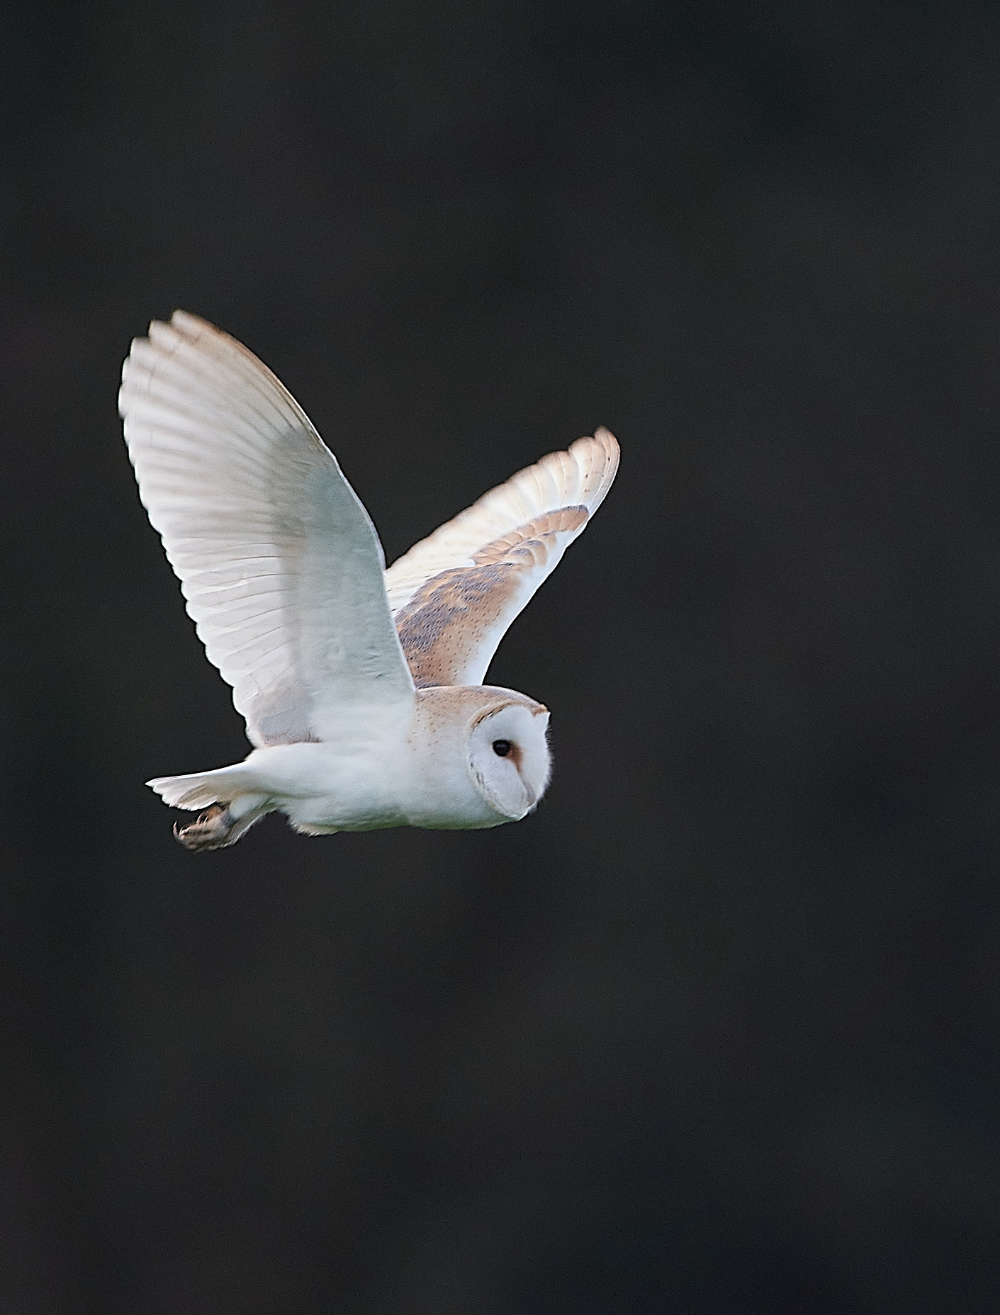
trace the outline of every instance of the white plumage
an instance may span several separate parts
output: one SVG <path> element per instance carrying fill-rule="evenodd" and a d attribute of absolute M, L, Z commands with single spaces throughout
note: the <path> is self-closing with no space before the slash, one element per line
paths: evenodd
<path fill-rule="evenodd" d="M 536 805 L 548 782 L 547 709 L 521 694 L 481 684 L 502 635 L 600 505 L 618 469 L 618 443 L 605 429 L 525 469 L 417 544 L 386 572 L 380 543 L 367 513 L 307 417 L 276 377 L 241 344 L 198 317 L 177 311 L 169 324 L 154 321 L 125 361 L 119 405 L 143 503 L 161 536 L 207 654 L 230 685 L 255 749 L 242 764 L 190 776 L 159 778 L 149 783 L 171 806 L 210 811 L 176 834 L 192 850 L 230 845 L 267 811 L 283 810 L 298 830 L 311 833 L 401 825 L 474 829 L 519 819 Z"/>

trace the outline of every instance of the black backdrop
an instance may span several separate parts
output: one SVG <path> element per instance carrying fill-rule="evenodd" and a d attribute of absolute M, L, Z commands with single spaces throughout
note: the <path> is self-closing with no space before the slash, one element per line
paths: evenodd
<path fill-rule="evenodd" d="M 997 1088 L 1000 1077 L 1000 685 L 1000 334 L 1000 10 L 974 3 L 452 3 L 33 3 L 5 10 L 0 257 L 7 639 L 3 653 L 0 1310 L 17 1315 L 504 1315 L 508 1313 L 993 1312 L 1000 1308 Z M 509 635 L 491 673 L 552 707 L 556 778 L 541 810 L 524 823 L 481 834 L 390 832 L 305 840 L 272 817 L 230 852 L 188 856 L 143 779 L 233 762 L 247 750 L 228 692 L 204 658 L 132 482 L 115 413 L 116 376 L 130 337 L 179 304 L 243 338 L 290 385 L 337 453 L 394 555 L 513 470 L 604 422 L 622 439 L 622 473 L 604 509 Z"/>

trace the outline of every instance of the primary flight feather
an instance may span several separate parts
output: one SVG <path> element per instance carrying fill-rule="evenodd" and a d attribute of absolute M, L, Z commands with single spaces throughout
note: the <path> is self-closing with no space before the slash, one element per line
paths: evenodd
<path fill-rule="evenodd" d="M 125 359 L 119 406 L 143 504 L 161 537 L 208 656 L 229 684 L 255 750 L 240 765 L 148 782 L 169 805 L 207 812 L 176 834 L 190 850 L 232 845 L 265 812 L 282 810 L 299 831 L 313 834 L 401 825 L 478 829 L 520 819 L 537 804 L 548 782 L 547 709 L 522 694 L 481 684 L 502 636 L 604 499 L 618 468 L 618 444 L 604 428 L 518 473 L 409 550 L 386 571 L 376 529 L 328 448 L 282 383 L 242 344 L 195 316 L 177 310 L 169 324 L 155 321 Z"/>

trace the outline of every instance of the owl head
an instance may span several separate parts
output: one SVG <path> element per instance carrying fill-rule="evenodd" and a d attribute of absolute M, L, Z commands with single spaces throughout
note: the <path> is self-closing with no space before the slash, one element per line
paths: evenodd
<path fill-rule="evenodd" d="M 473 721 L 468 738 L 468 769 L 475 787 L 489 806 L 506 819 L 518 820 L 536 806 L 548 784 L 551 768 L 551 760 L 547 739 L 549 713 L 543 706 L 518 696 L 518 701 L 501 703 L 480 713 Z"/>
<path fill-rule="evenodd" d="M 537 805 L 549 781 L 551 761 L 547 740 L 549 711 L 541 704 L 515 691 L 489 686 L 462 687 L 434 687 L 418 690 L 418 708 L 410 741 L 420 788 L 413 793 L 415 813 L 439 807 L 439 797 L 450 799 L 455 819 L 443 825 L 489 827 L 520 819 Z"/>

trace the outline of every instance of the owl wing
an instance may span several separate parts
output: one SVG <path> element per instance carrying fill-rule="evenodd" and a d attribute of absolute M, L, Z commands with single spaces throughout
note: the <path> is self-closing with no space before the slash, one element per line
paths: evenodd
<path fill-rule="evenodd" d="M 613 435 L 604 428 L 576 441 L 565 451 L 552 453 L 495 488 L 400 557 L 386 572 L 386 588 L 406 658 L 417 685 L 480 685 L 503 634 L 558 563 L 567 546 L 578 537 L 610 488 L 619 464 L 619 447 Z"/>
<path fill-rule="evenodd" d="M 119 405 L 142 502 L 159 533 L 208 656 L 233 689 L 234 705 L 246 720 L 250 740 L 259 746 L 329 738 L 351 722 L 352 713 L 412 700 L 414 688 L 386 598 L 381 544 L 366 512 L 308 418 L 277 378 L 242 344 L 197 317 L 177 311 L 169 323 L 152 322 L 148 338 L 136 339 L 124 366 Z"/>

